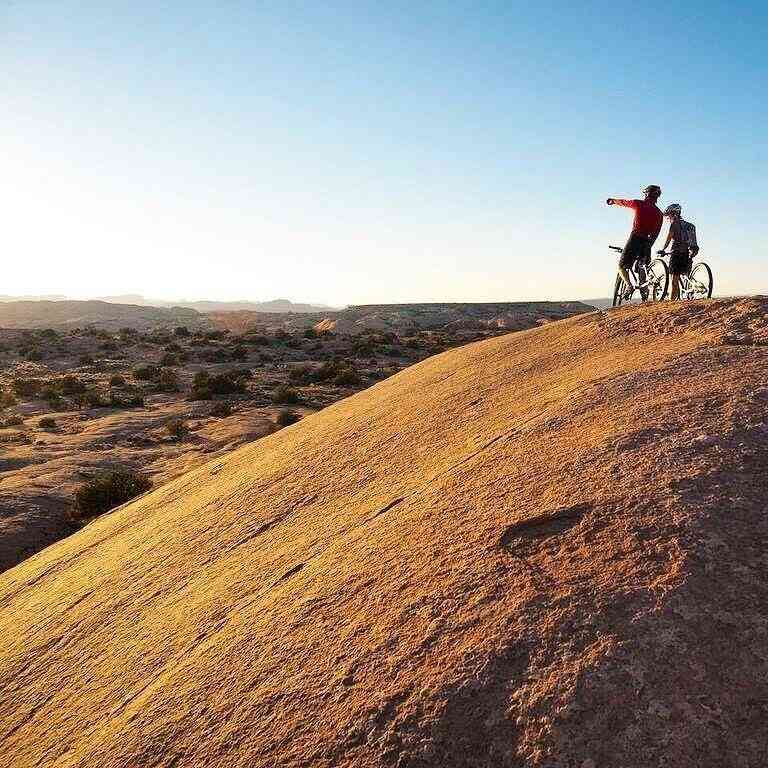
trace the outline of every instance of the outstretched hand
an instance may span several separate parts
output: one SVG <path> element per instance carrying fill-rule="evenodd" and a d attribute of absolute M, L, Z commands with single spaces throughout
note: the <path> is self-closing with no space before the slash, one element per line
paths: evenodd
<path fill-rule="evenodd" d="M 616 201 L 612 198 L 608 198 L 606 201 L 607 205 L 613 205 L 615 202 Z"/>

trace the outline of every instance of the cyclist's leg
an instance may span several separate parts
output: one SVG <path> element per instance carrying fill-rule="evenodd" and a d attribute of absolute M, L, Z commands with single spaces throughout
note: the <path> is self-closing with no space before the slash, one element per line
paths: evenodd
<path fill-rule="evenodd" d="M 680 298 L 680 275 L 688 272 L 688 259 L 687 255 L 680 252 L 673 252 L 670 257 L 669 262 L 669 267 L 672 279 L 671 296 L 671 300 L 675 301 Z"/>
<path fill-rule="evenodd" d="M 679 289 L 680 285 L 680 276 L 676 273 L 672 273 L 671 278 L 671 295 L 670 297 L 672 301 L 678 300 L 680 291 Z"/>
<path fill-rule="evenodd" d="M 631 235 L 626 244 L 619 261 L 618 268 L 618 273 L 627 287 L 627 293 L 624 298 L 629 298 L 634 289 L 634 285 L 629 274 L 629 270 L 633 269 L 637 256 L 637 239 Z"/>

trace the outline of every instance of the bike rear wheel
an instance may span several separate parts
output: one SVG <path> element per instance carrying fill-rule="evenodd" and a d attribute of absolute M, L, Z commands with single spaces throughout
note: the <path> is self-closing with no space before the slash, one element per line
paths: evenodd
<path fill-rule="evenodd" d="M 620 306 L 624 300 L 624 294 L 627 289 L 624 281 L 618 274 L 616 278 L 613 297 L 613 302 L 612 306 L 615 307 Z"/>
<path fill-rule="evenodd" d="M 669 285 L 670 278 L 668 265 L 662 259 L 654 259 L 648 267 L 647 274 L 649 293 L 649 297 L 653 302 L 661 301 L 666 297 Z"/>
<path fill-rule="evenodd" d="M 700 262 L 695 265 L 688 278 L 689 284 L 689 291 L 686 297 L 691 300 L 707 298 L 711 298 L 713 289 L 713 276 L 710 268 L 705 262 Z"/>

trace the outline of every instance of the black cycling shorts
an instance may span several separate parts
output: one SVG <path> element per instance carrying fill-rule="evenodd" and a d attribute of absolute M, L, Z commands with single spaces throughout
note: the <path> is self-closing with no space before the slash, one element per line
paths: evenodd
<path fill-rule="evenodd" d="M 626 244 L 619 262 L 619 266 L 626 269 L 632 269 L 637 261 L 646 266 L 651 261 L 651 241 L 645 236 L 632 233 L 629 238 Z"/>
<path fill-rule="evenodd" d="M 687 274 L 690 270 L 692 265 L 692 260 L 688 251 L 673 251 L 669 260 L 669 268 L 671 273 L 675 275 Z"/>

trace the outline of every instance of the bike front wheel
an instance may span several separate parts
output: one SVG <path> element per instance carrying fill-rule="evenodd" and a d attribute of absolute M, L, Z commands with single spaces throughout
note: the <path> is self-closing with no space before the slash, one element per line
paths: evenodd
<path fill-rule="evenodd" d="M 613 297 L 613 302 L 612 306 L 617 307 L 621 305 L 624 299 L 624 295 L 626 288 L 625 282 L 618 274 L 616 278 Z"/>
<path fill-rule="evenodd" d="M 662 259 L 654 259 L 649 266 L 647 272 L 647 277 L 649 292 L 649 297 L 653 302 L 661 301 L 666 297 L 669 285 L 670 276 L 668 265 Z"/>
<path fill-rule="evenodd" d="M 695 265 L 688 278 L 689 286 L 689 290 L 686 297 L 691 300 L 707 298 L 711 298 L 713 289 L 713 276 L 710 268 L 705 262 L 700 262 Z"/>

